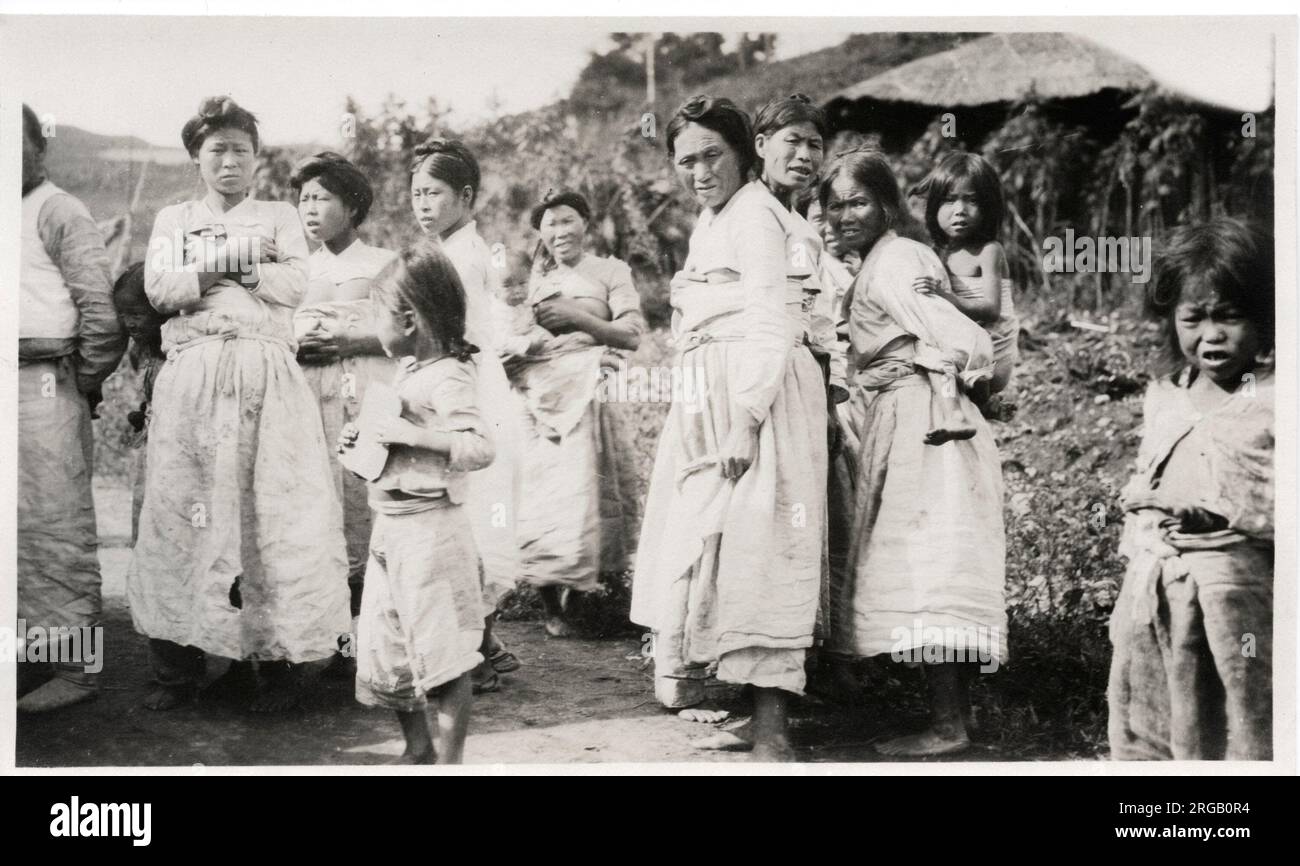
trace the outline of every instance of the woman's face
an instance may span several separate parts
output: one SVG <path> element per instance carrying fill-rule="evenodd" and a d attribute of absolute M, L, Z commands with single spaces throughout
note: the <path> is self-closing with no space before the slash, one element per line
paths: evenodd
<path fill-rule="evenodd" d="M 886 231 L 886 220 L 885 213 L 871 193 L 842 171 L 832 181 L 831 192 L 825 211 L 829 226 L 846 249 L 864 255 Z"/>
<path fill-rule="evenodd" d="M 755 141 L 756 151 L 763 163 L 763 178 L 771 186 L 796 191 L 800 191 L 815 181 L 823 160 L 824 148 L 822 137 L 812 122 L 802 122 L 785 127 L 769 135 L 757 135 Z"/>
<path fill-rule="evenodd" d="M 469 213 L 472 191 L 467 187 L 458 192 L 445 181 L 421 169 L 411 177 L 411 200 L 413 212 L 423 231 L 427 234 L 439 236 L 460 222 Z"/>
<path fill-rule="evenodd" d="M 256 165 L 256 154 L 251 137 L 246 131 L 232 128 L 223 128 L 210 133 L 204 140 L 194 161 L 199 168 L 201 177 L 208 189 L 223 196 L 237 196 L 247 192 L 252 182 Z"/>
<path fill-rule="evenodd" d="M 1260 338 L 1254 323 L 1234 306 L 1217 295 L 1209 293 L 1182 301 L 1174 311 L 1175 325 L 1180 346 L 1187 362 L 1207 375 L 1221 387 L 1232 390 L 1241 384 L 1242 376 L 1253 368 L 1261 348 Z"/>
<path fill-rule="evenodd" d="M 339 196 L 326 189 L 320 182 L 319 178 L 313 178 L 305 183 L 301 189 L 298 207 L 307 237 L 315 242 L 326 243 L 353 230 L 352 219 L 356 209 L 347 206 Z"/>
<path fill-rule="evenodd" d="M 833 257 L 839 258 L 843 247 L 839 235 L 829 225 L 819 200 L 815 199 L 809 205 L 807 220 L 815 229 L 822 240 L 826 252 Z"/>
<path fill-rule="evenodd" d="M 981 215 L 978 200 L 972 183 L 969 178 L 961 178 L 955 182 L 941 202 L 937 212 L 937 221 L 940 227 L 949 238 L 959 243 L 967 239 L 978 228 Z"/>
<path fill-rule="evenodd" d="M 546 210 L 541 219 L 539 229 L 542 241 L 552 256 L 559 262 L 571 265 L 581 258 L 585 233 L 587 226 L 586 222 L 573 207 L 562 205 Z"/>
<path fill-rule="evenodd" d="M 679 181 L 701 206 L 717 210 L 727 203 L 743 183 L 740 160 L 736 152 L 720 134 L 697 123 L 688 123 L 674 140 L 674 168 Z"/>

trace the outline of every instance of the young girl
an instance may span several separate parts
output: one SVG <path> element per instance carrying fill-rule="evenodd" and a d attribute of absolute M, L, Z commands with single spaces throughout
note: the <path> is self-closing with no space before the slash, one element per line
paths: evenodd
<path fill-rule="evenodd" d="M 292 316 L 307 286 L 307 248 L 296 210 L 288 203 L 255 201 L 249 197 L 259 143 L 255 117 L 226 97 L 207 99 L 181 133 L 208 191 L 202 199 L 163 208 L 156 217 L 145 269 L 145 290 L 154 309 L 173 316 L 163 326 L 162 347 L 169 357 L 156 379 L 147 458 L 149 471 L 138 537 L 126 583 L 135 627 L 149 637 L 157 685 L 145 702 L 150 709 L 165 709 L 192 698 L 203 675 L 204 653 L 261 664 L 261 692 L 252 703 L 255 711 L 283 710 L 295 703 L 308 681 L 303 663 L 328 660 L 350 627 L 341 511 L 333 489 L 330 456 L 313 396 L 296 360 Z M 251 664 L 234 665 L 223 683 L 238 692 L 254 684 Z"/>
<path fill-rule="evenodd" d="M 490 612 L 484 628 L 484 654 L 488 660 L 475 675 L 476 692 L 495 691 L 499 685 L 497 674 L 518 670 L 520 662 L 492 634 L 497 605 L 515 585 L 519 571 L 519 555 L 515 532 L 518 494 L 516 477 L 518 446 L 514 435 L 519 423 L 505 371 L 498 357 L 493 308 L 499 301 L 500 263 L 478 233 L 473 215 L 481 180 L 480 166 L 472 152 L 460 141 L 433 137 L 415 148 L 411 167 L 411 206 L 423 232 L 441 246 L 458 273 L 466 298 L 466 338 L 484 349 L 478 360 L 479 403 L 496 447 L 496 458 L 488 470 L 471 475 L 468 508 L 478 547 L 483 556 L 484 598 Z"/>
<path fill-rule="evenodd" d="M 1273 481 L 1274 419 L 1272 366 L 1274 291 L 1273 238 L 1236 221 L 1222 217 L 1175 233 L 1147 292 L 1148 311 L 1164 320 L 1169 352 L 1178 370 L 1151 383 L 1145 397 L 1143 431 L 1136 472 L 1121 496 L 1126 515 L 1121 551 L 1130 561 L 1110 623 L 1113 651 L 1109 687 L 1109 739 L 1114 759 L 1209 759 L 1268 760 L 1272 757 Z"/>
<path fill-rule="evenodd" d="M 1005 253 L 996 236 L 1004 213 L 1004 197 L 999 176 L 993 166 L 978 154 L 955 152 L 944 158 L 921 187 L 926 198 L 925 224 L 946 269 L 951 288 L 928 276 L 917 279 L 916 290 L 930 292 L 945 298 L 988 331 L 993 344 L 994 370 L 990 381 L 971 395 L 977 404 L 1006 388 L 1018 355 L 1019 323 L 1014 309 Z"/>
<path fill-rule="evenodd" d="M 326 151 L 307 158 L 296 165 L 290 180 L 307 237 L 321 245 L 309 257 L 310 274 L 306 297 L 294 316 L 299 362 L 318 402 L 327 442 L 336 440 L 344 424 L 355 420 L 371 381 L 391 382 L 393 364 L 384 354 L 376 336 L 370 290 L 372 279 L 397 256 L 391 251 L 366 244 L 358 236 L 358 227 L 364 222 L 373 201 L 373 189 L 364 174 L 341 155 Z M 369 543 L 370 515 L 364 482 L 334 461 L 334 482 L 343 510 L 352 616 L 358 616 Z"/>
<path fill-rule="evenodd" d="M 167 356 L 161 350 L 162 340 L 161 328 L 166 318 L 153 309 L 144 290 L 144 262 L 131 264 L 118 278 L 113 285 L 113 301 L 124 329 L 131 341 L 128 357 L 133 370 L 141 372 L 141 404 L 127 416 L 133 432 L 130 443 L 136 454 L 132 471 L 132 542 L 138 537 L 140 515 L 143 503 L 147 474 L 146 447 L 148 436 L 148 423 L 155 379 Z"/>
<path fill-rule="evenodd" d="M 406 743 L 402 763 L 460 763 L 468 724 L 472 689 L 470 673 L 480 664 L 485 612 L 480 588 L 479 555 L 466 509 L 467 473 L 484 468 L 493 460 L 493 447 L 477 405 L 476 347 L 465 340 L 466 308 L 464 289 L 449 259 L 436 246 L 407 251 L 378 277 L 374 291 L 379 339 L 387 355 L 400 360 L 395 384 L 402 403 L 401 417 L 381 420 L 373 432 L 390 450 L 384 473 L 369 485 L 374 519 L 358 634 L 356 696 L 362 704 L 396 710 Z M 354 446 L 358 427 L 348 424 L 339 437 L 339 451 Z"/>

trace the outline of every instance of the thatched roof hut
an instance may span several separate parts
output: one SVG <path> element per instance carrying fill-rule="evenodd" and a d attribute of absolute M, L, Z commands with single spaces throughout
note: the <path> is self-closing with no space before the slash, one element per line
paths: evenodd
<path fill-rule="evenodd" d="M 952 112 L 962 136 L 972 146 L 1003 121 L 1010 106 L 1031 94 L 1048 101 L 1055 112 L 1084 121 L 1104 140 L 1111 138 L 1131 115 L 1123 106 L 1129 96 L 1155 83 L 1144 68 L 1082 37 L 1067 32 L 993 33 L 944 52 L 919 58 L 849 86 L 835 93 L 825 104 L 834 128 L 880 132 L 886 149 L 907 147 L 938 114 Z"/>
<path fill-rule="evenodd" d="M 920 58 L 843 89 L 833 99 L 857 100 L 863 98 L 937 106 L 974 106 L 1018 100 L 1031 91 L 1043 98 L 1068 98 L 1088 96 L 1109 89 L 1134 92 L 1154 83 L 1145 69 L 1081 37 L 1064 33 L 996 33 L 941 53 Z"/>

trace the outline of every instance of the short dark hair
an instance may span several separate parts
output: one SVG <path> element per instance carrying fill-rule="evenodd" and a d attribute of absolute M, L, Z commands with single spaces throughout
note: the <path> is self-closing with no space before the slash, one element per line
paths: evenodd
<path fill-rule="evenodd" d="M 481 184 L 481 173 L 479 164 L 472 151 L 460 140 L 434 137 L 415 147 L 409 173 L 413 176 L 423 170 L 432 176 L 445 182 L 458 193 L 467 185 L 472 191 L 471 204 L 475 203 Z"/>
<path fill-rule="evenodd" d="M 396 259 L 381 271 L 372 284 L 371 297 L 388 310 L 399 313 L 412 312 L 421 331 L 433 337 L 451 354 L 465 361 L 479 349 L 465 339 L 466 317 L 466 297 L 463 284 L 454 265 L 439 245 L 425 241 L 402 250 Z"/>
<path fill-rule="evenodd" d="M 704 95 L 696 95 L 681 105 L 670 120 L 666 130 L 666 144 L 669 158 L 675 157 L 675 140 L 689 123 L 696 123 L 720 135 L 735 152 L 740 164 L 742 183 L 748 180 L 758 160 L 754 145 L 754 136 L 749 116 L 726 97 L 715 98 Z"/>
<path fill-rule="evenodd" d="M 33 144 L 36 148 L 37 152 L 43 154 L 46 149 L 46 142 L 42 125 L 39 118 L 31 107 L 24 103 L 22 107 L 23 126 L 24 134 Z"/>
<path fill-rule="evenodd" d="M 358 228 L 364 221 L 374 200 L 373 189 L 365 174 L 346 158 L 336 152 L 323 151 L 303 159 L 294 167 L 290 179 L 291 188 L 296 196 L 300 194 L 303 187 L 312 180 L 316 180 L 329 192 L 341 198 L 353 210 L 352 225 Z"/>
<path fill-rule="evenodd" d="M 259 150 L 260 144 L 256 118 L 253 114 L 240 106 L 229 96 L 214 96 L 206 98 L 201 102 L 197 113 L 185 123 L 181 133 L 182 143 L 191 157 L 196 156 L 206 138 L 216 131 L 224 129 L 235 129 L 245 131 L 249 136 L 255 153 Z"/>
<path fill-rule="evenodd" d="M 770 135 L 790 126 L 806 122 L 811 124 L 825 140 L 828 128 L 825 112 L 807 96 L 799 92 L 786 97 L 780 97 L 773 99 L 763 106 L 755 118 L 753 126 L 754 135 Z"/>
<path fill-rule="evenodd" d="M 832 162 L 820 183 L 818 193 L 819 202 L 824 210 L 829 200 L 832 183 L 839 175 L 844 174 L 868 191 L 885 213 L 888 227 L 895 228 L 902 225 L 904 212 L 899 184 L 890 165 L 879 151 L 865 148 L 860 148 L 838 154 Z"/>
<path fill-rule="evenodd" d="M 565 190 L 557 193 L 549 194 L 532 210 L 530 217 L 530 223 L 534 229 L 539 229 L 541 220 L 547 210 L 561 206 L 567 206 L 572 208 L 581 216 L 584 221 L 590 221 L 591 215 L 591 208 L 585 197 L 578 192 L 569 190 Z"/>
<path fill-rule="evenodd" d="M 1179 364 L 1183 357 L 1175 323 L 1175 311 L 1189 291 L 1199 288 L 1207 289 L 1238 309 L 1256 326 L 1263 348 L 1270 349 L 1274 346 L 1275 296 L 1274 248 L 1272 233 L 1260 225 L 1228 217 L 1216 217 L 1207 221 L 1179 228 L 1173 233 L 1156 259 L 1154 278 L 1148 284 L 1144 301 L 1147 314 L 1162 321 L 1167 353 L 1171 362 Z"/>
<path fill-rule="evenodd" d="M 943 158 L 927 178 L 913 189 L 923 190 L 926 197 L 925 223 L 933 243 L 940 247 L 946 246 L 950 239 L 938 224 L 937 214 L 946 197 L 959 181 L 970 180 L 980 209 L 980 219 L 971 235 L 972 243 L 988 243 L 996 240 L 1005 211 L 1005 200 L 1000 177 L 992 164 L 978 154 L 954 151 Z"/>

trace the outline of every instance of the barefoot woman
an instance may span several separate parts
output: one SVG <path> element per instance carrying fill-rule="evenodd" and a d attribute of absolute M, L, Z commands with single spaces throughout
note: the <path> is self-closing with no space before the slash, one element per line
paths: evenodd
<path fill-rule="evenodd" d="M 918 277 L 944 278 L 943 265 L 929 248 L 894 233 L 902 208 L 899 186 L 887 164 L 878 154 L 856 150 L 837 159 L 822 182 L 819 195 L 831 226 L 862 259 L 849 311 L 855 386 L 874 393 L 861 421 L 850 568 L 850 633 L 832 633 L 831 651 L 867 656 L 891 653 L 895 661 L 939 661 L 925 666 L 932 701 L 933 727 L 923 734 L 888 741 L 879 750 L 892 755 L 937 755 L 961 750 L 969 744 L 965 715 L 970 711 L 966 685 L 973 657 L 1000 661 L 1006 659 L 1002 493 L 999 456 L 989 428 L 961 390 L 954 397 L 975 428 L 975 436 L 934 447 L 924 441 L 931 414 L 931 393 L 925 372 L 976 382 L 992 374 L 992 347 L 985 330 L 941 298 L 917 292 L 912 285 Z"/>
<path fill-rule="evenodd" d="M 703 385 L 703 405 L 674 402 L 664 427 L 651 480 L 633 590 L 632 620 L 655 631 L 656 695 L 667 708 L 689 707 L 702 702 L 706 668 L 716 661 L 718 680 L 755 687 L 754 758 L 785 761 L 794 757 L 787 736 L 787 696 L 804 691 L 804 657 L 812 642 L 821 573 L 826 470 L 825 389 L 818 364 L 803 343 L 804 327 L 786 305 L 801 306 L 803 287 L 787 281 L 786 211 L 764 186 L 746 183 L 756 159 L 749 119 L 728 100 L 696 97 L 678 110 L 667 129 L 668 150 L 679 179 L 704 209 L 692 237 L 685 269 L 673 279 L 672 295 L 676 364 Z"/>

